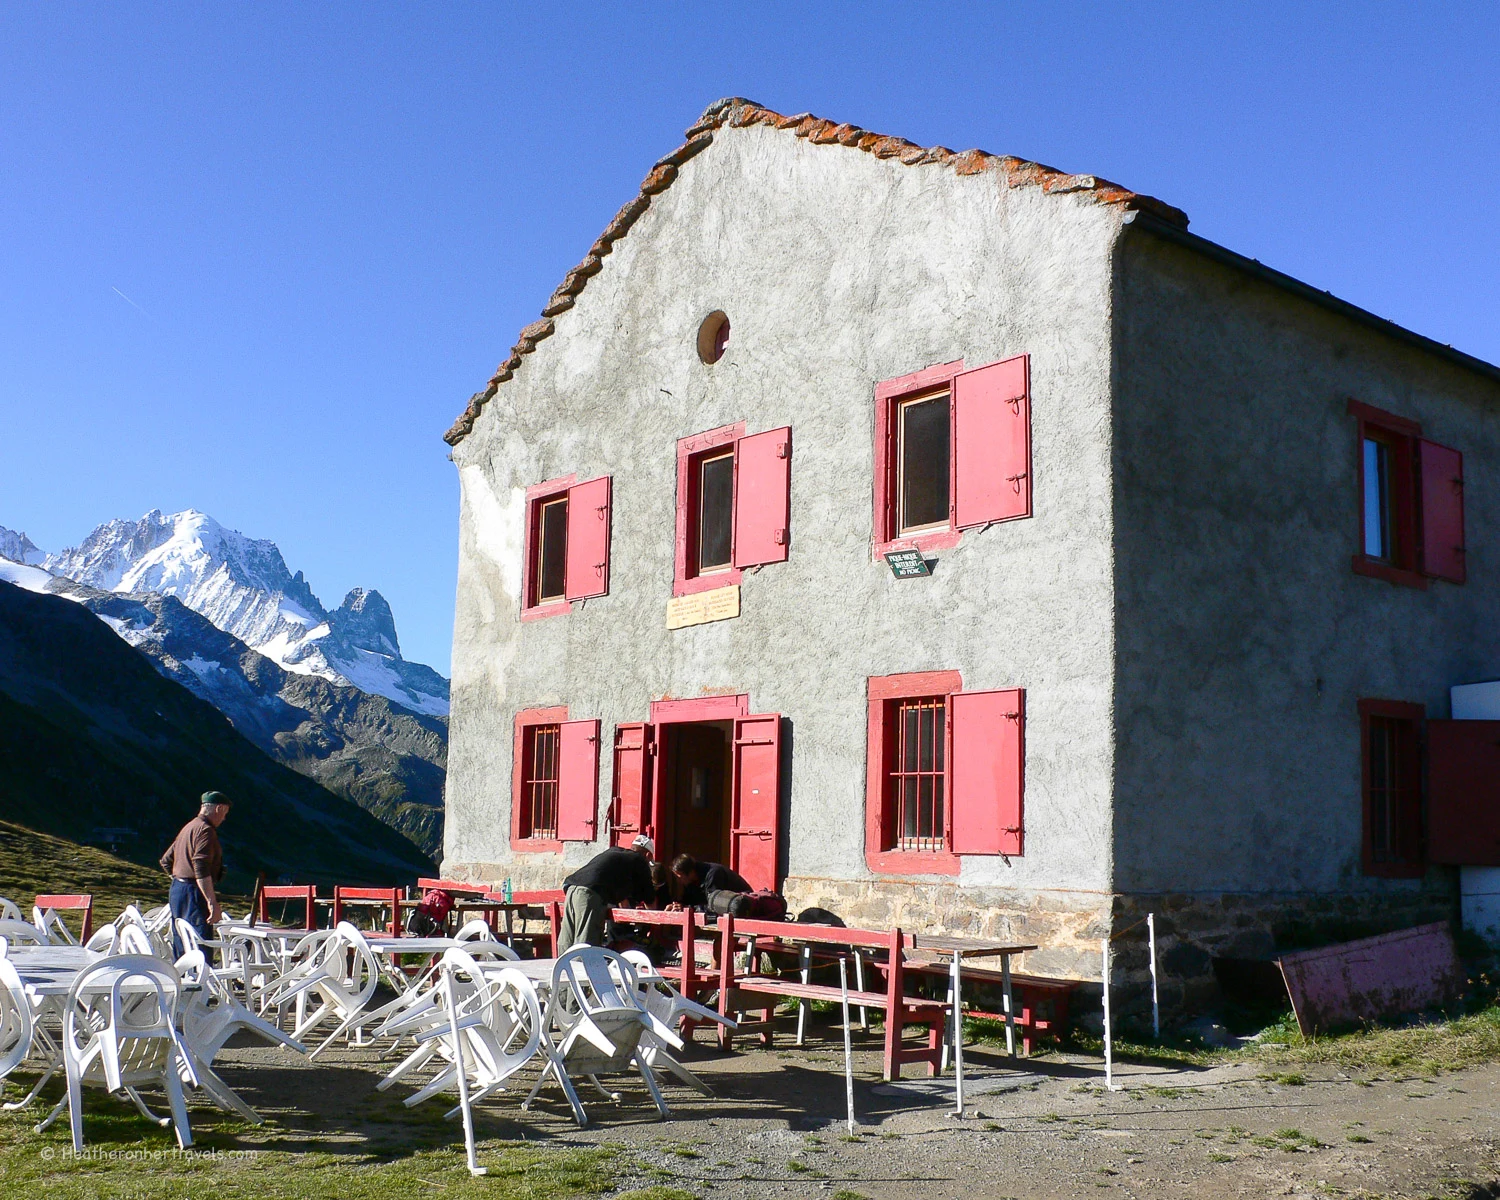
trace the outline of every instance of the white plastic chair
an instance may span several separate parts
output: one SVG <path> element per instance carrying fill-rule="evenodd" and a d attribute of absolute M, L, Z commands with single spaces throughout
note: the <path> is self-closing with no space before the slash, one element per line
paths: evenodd
<path fill-rule="evenodd" d="M 46 930 L 37 925 L 18 919 L 0 919 L 0 939 L 13 946 L 43 946 L 52 944 Z"/>
<path fill-rule="evenodd" d="M 25 920 L 22 911 L 15 903 L 4 897 L 0 897 L 0 920 Z"/>
<path fill-rule="evenodd" d="M 105 959 L 84 969 L 74 982 L 66 1001 L 62 1045 L 67 1081 L 67 1093 L 36 1130 L 42 1132 L 53 1124 L 64 1107 L 68 1107 L 75 1154 L 83 1151 L 82 1088 L 87 1085 L 127 1094 L 142 1114 L 161 1125 L 173 1125 L 181 1149 L 193 1145 L 181 1084 L 184 1076 L 197 1083 L 193 1065 L 176 1027 L 181 982 L 172 966 L 148 955 L 124 955 Z M 172 1117 L 160 1118 L 150 1111 L 136 1089 L 142 1086 L 160 1087 L 167 1095 Z"/>
<path fill-rule="evenodd" d="M 633 966 L 636 976 L 636 998 L 656 1022 L 675 1032 L 684 1018 L 700 1021 L 714 1021 L 735 1030 L 738 1026 L 735 1021 L 684 997 L 662 976 L 644 952 L 632 949 L 623 952 L 622 957 Z M 665 1070 L 706 1095 L 714 1095 L 711 1087 L 670 1053 L 654 1025 L 642 1035 L 641 1043 L 646 1061 L 659 1074 Z"/>
<path fill-rule="evenodd" d="M 158 947 L 142 927 L 128 923 L 119 929 L 116 947 L 118 953 L 125 955 L 141 955 L 162 958 Z"/>
<path fill-rule="evenodd" d="M 33 906 L 33 924 L 45 934 L 51 944 L 63 944 L 77 946 L 78 941 L 53 909 L 44 910 Z"/>
<path fill-rule="evenodd" d="M 580 1127 L 589 1121 L 570 1077 L 585 1075 L 605 1097 L 618 1101 L 618 1094 L 607 1091 L 597 1077 L 637 1069 L 661 1116 L 669 1111 L 639 1045 L 643 1033 L 653 1028 L 653 1020 L 636 998 L 637 982 L 633 967 L 621 955 L 598 947 L 579 945 L 564 952 L 555 963 L 545 1021 L 550 1029 L 555 1027 L 561 1034 L 548 1056 L 548 1063 L 522 1107 L 528 1109 L 551 1075 L 558 1080 Z M 664 1026 L 658 1031 L 663 1040 L 681 1050 L 682 1041 Z"/>
<path fill-rule="evenodd" d="M 285 1046 L 305 1055 L 306 1047 L 245 1007 L 215 975 L 201 950 L 191 950 L 178 959 L 176 968 L 183 981 L 179 1018 L 182 1041 L 190 1057 L 197 1086 L 218 1106 L 258 1125 L 264 1120 L 231 1089 L 213 1069 L 213 1062 L 231 1037 L 241 1031 L 252 1033 L 266 1041 Z M 194 1081 L 183 1071 L 183 1081 L 190 1084 Z"/>
<path fill-rule="evenodd" d="M 6 1077 L 31 1053 L 34 1021 L 31 1002 L 13 963 L 0 954 L 0 1080 Z"/>
<path fill-rule="evenodd" d="M 273 986 L 271 1002 L 280 1007 L 295 998 L 296 1020 L 293 1037 L 300 1041 L 325 1021 L 336 1018 L 340 1025 L 309 1055 L 314 1058 L 342 1033 L 348 1030 L 363 1012 L 374 993 L 380 978 L 379 966 L 361 931 L 348 922 L 340 922 L 331 935 L 314 941 L 312 934 L 298 946 L 308 948 L 305 957 Z M 307 1012 L 310 996 L 322 1002 L 311 1013 Z"/>
<path fill-rule="evenodd" d="M 120 928 L 114 924 L 106 924 L 95 930 L 85 944 L 87 949 L 96 953 L 108 955 L 115 952 L 119 938 Z"/>
<path fill-rule="evenodd" d="M 483 971 L 471 955 L 453 948 L 443 955 L 434 989 L 440 999 L 428 1018 L 429 1028 L 418 1034 L 419 1050 L 431 1048 L 447 1061 L 435 1078 L 404 1101 L 409 1107 L 450 1089 L 457 1090 L 459 1102 L 446 1116 L 462 1116 L 468 1168 L 475 1177 L 486 1173 L 477 1163 L 472 1115 L 473 1105 L 499 1090 L 537 1054 L 544 1041 L 544 1017 L 533 983 L 517 970 L 506 967 L 497 973 Z M 401 1068 L 379 1086 L 383 1088 L 399 1076 Z"/>

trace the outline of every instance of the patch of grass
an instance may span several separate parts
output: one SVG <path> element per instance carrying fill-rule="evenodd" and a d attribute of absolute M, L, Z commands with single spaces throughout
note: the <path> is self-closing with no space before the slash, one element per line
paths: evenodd
<path fill-rule="evenodd" d="M 832 1194 L 831 1200 L 870 1200 L 870 1198 L 864 1194 L 848 1189 L 840 1189 Z"/>
<path fill-rule="evenodd" d="M 1208 1161 L 1217 1163 L 1234 1162 L 1234 1156 L 1217 1151 L 1212 1151 L 1207 1155 Z"/>
<path fill-rule="evenodd" d="M 683 1189 L 658 1185 L 643 1189 L 633 1190 L 616 1196 L 613 1200 L 698 1200 L 697 1194 Z"/>
<path fill-rule="evenodd" d="M 1288 1072 L 1280 1073 L 1271 1072 L 1258 1074 L 1258 1079 L 1288 1086 L 1304 1086 L 1307 1082 L 1306 1076 L 1298 1072 Z"/>
<path fill-rule="evenodd" d="M 1365 1135 L 1357 1133 L 1346 1134 L 1346 1141 L 1358 1144 L 1368 1144 L 1372 1143 L 1373 1139 Z"/>
<path fill-rule="evenodd" d="M 788 1170 L 794 1173 L 810 1173 L 813 1169 L 806 1164 L 800 1162 L 796 1160 L 790 1160 L 787 1165 Z"/>
<path fill-rule="evenodd" d="M 1057 1123 L 1065 1120 L 1062 1116 L 1054 1112 L 1049 1112 L 1036 1116 L 1034 1119 L 1039 1122 L 1044 1123 Z"/>

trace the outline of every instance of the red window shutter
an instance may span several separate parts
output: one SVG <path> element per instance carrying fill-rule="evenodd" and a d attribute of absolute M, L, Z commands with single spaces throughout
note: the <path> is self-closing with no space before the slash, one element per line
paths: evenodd
<path fill-rule="evenodd" d="M 1428 576 L 1463 584 L 1466 576 L 1463 489 L 1463 460 L 1461 452 L 1424 440 L 1418 441 L 1422 512 L 1422 570 Z"/>
<path fill-rule="evenodd" d="M 736 478 L 733 565 L 738 568 L 783 561 L 788 559 L 790 487 L 791 429 L 784 427 L 738 439 L 736 446 Z"/>
<path fill-rule="evenodd" d="M 558 839 L 565 841 L 593 841 L 595 836 L 597 804 L 600 724 L 598 720 L 563 721 L 560 725 L 558 805 Z"/>
<path fill-rule="evenodd" d="M 1434 720 L 1426 722 L 1428 761 L 1428 859 L 1434 863 L 1475 866 L 1500 866 L 1500 720 Z"/>
<path fill-rule="evenodd" d="M 648 724 L 635 723 L 616 726 L 614 747 L 613 788 L 611 807 L 611 842 L 617 846 L 628 847 L 635 836 L 643 832 L 650 834 L 647 806 L 651 788 L 651 758 L 654 748 L 654 727 Z"/>
<path fill-rule="evenodd" d="M 1024 717 L 1024 690 L 1008 690 L 954 693 L 950 698 L 951 757 L 950 762 L 951 804 L 951 848 L 957 854 L 1002 854 L 1016 856 L 1023 854 Z"/>
<path fill-rule="evenodd" d="M 734 723 L 731 848 L 730 866 L 757 890 L 776 890 L 779 883 L 780 842 L 780 714 L 767 714 L 737 718 Z"/>
<path fill-rule="evenodd" d="M 611 478 L 607 476 L 571 486 L 568 490 L 568 503 L 565 596 L 570 601 L 607 594 L 611 519 Z"/>
<path fill-rule="evenodd" d="M 1029 390 L 1029 357 L 1024 355 L 955 375 L 953 382 L 954 514 L 959 529 L 1032 515 Z"/>

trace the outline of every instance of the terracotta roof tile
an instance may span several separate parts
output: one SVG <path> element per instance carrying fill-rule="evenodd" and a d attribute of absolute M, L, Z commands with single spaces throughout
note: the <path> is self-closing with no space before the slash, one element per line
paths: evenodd
<path fill-rule="evenodd" d="M 536 345 L 554 332 L 554 318 L 570 309 L 589 278 L 601 271 L 603 259 L 650 205 L 651 197 L 665 191 L 677 177 L 681 165 L 710 145 L 715 132 L 727 125 L 734 128 L 762 125 L 788 131 L 815 144 L 847 146 L 883 159 L 898 158 L 907 165 L 945 164 L 962 176 L 991 171 L 1001 172 L 1008 187 L 1039 187 L 1049 193 L 1088 193 L 1094 202 L 1147 211 L 1185 230 L 1189 219 L 1173 206 L 1091 175 L 1072 175 L 1012 156 L 996 156 L 977 149 L 955 152 L 943 146 L 924 148 L 901 138 L 879 135 L 850 124 L 840 124 L 805 113 L 786 116 L 742 98 L 728 98 L 712 104 L 686 133 L 687 142 L 656 162 L 634 198 L 621 208 L 579 265 L 571 270 L 543 308 L 543 318 L 527 326 L 484 390 L 473 394 L 464 412 L 444 436 L 454 446 L 471 432 L 479 413 L 501 384 L 510 379 Z"/>

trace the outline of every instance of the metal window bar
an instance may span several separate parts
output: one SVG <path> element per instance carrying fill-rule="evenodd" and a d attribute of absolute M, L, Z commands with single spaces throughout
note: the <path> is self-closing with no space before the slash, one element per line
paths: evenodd
<path fill-rule="evenodd" d="M 895 845 L 898 850 L 937 852 L 946 850 L 945 805 L 945 750 L 946 696 L 903 699 L 895 704 L 895 753 L 889 779 L 895 817 Z"/>
<path fill-rule="evenodd" d="M 1408 795 L 1409 764 L 1402 734 L 1404 722 L 1394 718 L 1370 717 L 1370 832 L 1372 857 L 1376 862 L 1393 863 L 1402 862 L 1401 816 L 1414 798 Z"/>
<path fill-rule="evenodd" d="M 559 760 L 560 725 L 553 724 L 532 727 L 525 783 L 528 821 L 528 837 L 556 839 L 558 820 Z"/>

